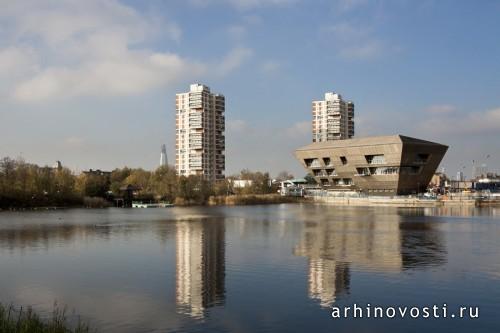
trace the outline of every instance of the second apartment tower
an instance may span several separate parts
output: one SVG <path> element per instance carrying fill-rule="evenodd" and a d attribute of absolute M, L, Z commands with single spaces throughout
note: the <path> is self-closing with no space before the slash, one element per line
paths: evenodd
<path fill-rule="evenodd" d="M 224 95 L 211 93 L 209 86 L 198 84 L 191 84 L 189 92 L 176 94 L 176 170 L 178 174 L 182 176 L 197 175 L 202 176 L 206 179 L 212 181 L 224 179 L 225 165 L 225 99 Z"/>
<path fill-rule="evenodd" d="M 347 139 L 354 137 L 354 103 L 350 101 L 345 101 L 340 94 L 332 92 L 326 92 L 324 100 L 312 102 L 312 118 L 313 142 L 320 142 Z"/>

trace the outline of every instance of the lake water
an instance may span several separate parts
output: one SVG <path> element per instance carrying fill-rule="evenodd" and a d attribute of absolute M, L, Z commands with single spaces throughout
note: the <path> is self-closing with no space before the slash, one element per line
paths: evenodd
<path fill-rule="evenodd" d="M 298 204 L 288 205 L 201 208 L 69 210 L 38 212 L 0 212 L 0 302 L 31 306 L 44 315 L 51 313 L 55 301 L 79 314 L 100 332 L 426 332 L 500 332 L 500 208 L 364 208 Z M 366 306 L 428 306 L 445 304 L 450 314 L 462 306 L 479 307 L 479 318 L 362 318 L 332 319 L 332 307 L 341 308 L 355 304 Z"/>

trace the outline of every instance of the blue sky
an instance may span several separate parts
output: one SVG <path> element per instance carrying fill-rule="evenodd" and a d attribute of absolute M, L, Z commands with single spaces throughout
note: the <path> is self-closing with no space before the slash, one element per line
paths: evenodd
<path fill-rule="evenodd" d="M 305 173 L 292 155 L 294 149 L 310 143 L 310 102 L 328 91 L 336 91 L 356 103 L 356 136 L 404 134 L 451 145 L 442 165 L 451 176 L 463 168 L 470 174 L 472 160 L 487 163 L 490 170 L 499 172 L 500 122 L 500 3 L 496 1 L 378 1 L 352 0 L 326 1 L 286 0 L 41 1 L 0 1 L 0 156 L 23 157 L 39 164 L 53 164 L 56 159 L 74 170 L 93 168 L 110 169 L 127 165 L 152 169 L 158 164 L 161 144 L 166 142 L 170 161 L 174 161 L 174 93 L 187 90 L 189 83 L 201 82 L 226 96 L 227 140 L 227 175 L 245 168 L 272 171 L 288 170 L 299 176 Z"/>

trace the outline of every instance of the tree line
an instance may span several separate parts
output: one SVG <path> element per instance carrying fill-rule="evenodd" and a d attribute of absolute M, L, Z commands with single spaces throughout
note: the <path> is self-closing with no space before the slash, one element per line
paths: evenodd
<path fill-rule="evenodd" d="M 273 183 L 268 172 L 253 172 L 249 170 L 244 170 L 238 175 L 216 182 L 211 182 L 200 176 L 177 176 L 174 168 L 170 166 L 162 166 L 153 171 L 145 170 L 141 168 L 117 168 L 110 172 L 92 171 L 75 174 L 65 167 L 57 167 L 39 166 L 20 159 L 12 159 L 7 157 L 0 160 L 0 208 L 5 209 L 11 208 L 34 207 L 98 205 L 99 206 L 112 205 L 115 199 L 122 197 L 126 186 L 132 186 L 134 190 L 134 200 L 146 202 L 162 201 L 180 204 L 205 204 L 211 196 L 224 196 L 238 194 L 261 194 L 276 193 L 278 187 L 277 183 Z M 248 181 L 244 187 L 236 187 L 233 179 L 244 179 Z M 289 179 L 294 177 L 287 172 L 281 172 L 278 178 Z"/>

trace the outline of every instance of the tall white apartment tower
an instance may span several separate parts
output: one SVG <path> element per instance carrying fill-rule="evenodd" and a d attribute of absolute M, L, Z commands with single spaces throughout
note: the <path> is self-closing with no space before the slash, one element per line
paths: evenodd
<path fill-rule="evenodd" d="M 341 95 L 333 92 L 326 92 L 324 100 L 312 102 L 312 118 L 313 142 L 319 142 L 343 139 L 348 139 L 354 137 L 354 102 L 343 100 Z"/>
<path fill-rule="evenodd" d="M 179 175 L 189 176 L 190 175 L 200 175 L 212 181 L 224 179 L 225 165 L 225 97 L 220 94 L 212 94 L 209 87 L 201 84 L 191 84 L 189 92 L 176 94 L 176 170 Z"/>

